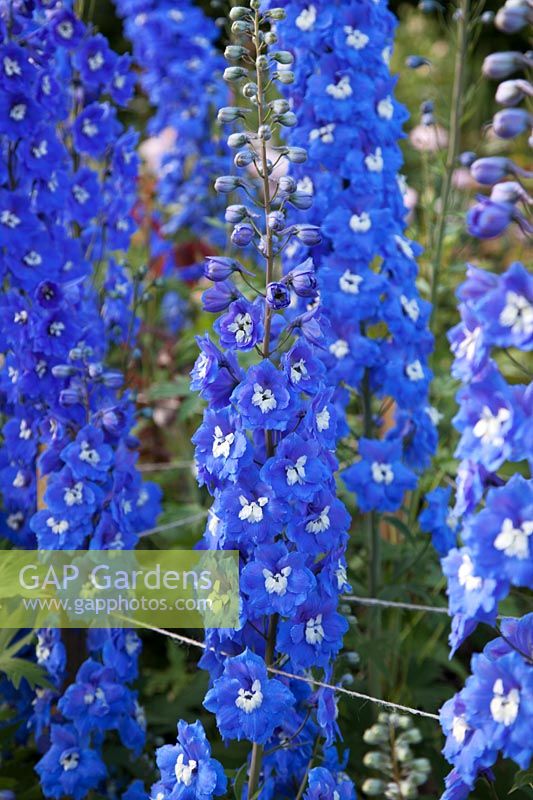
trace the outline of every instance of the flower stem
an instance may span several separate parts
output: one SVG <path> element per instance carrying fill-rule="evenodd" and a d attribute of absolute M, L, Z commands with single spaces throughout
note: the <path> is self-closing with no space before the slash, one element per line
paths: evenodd
<path fill-rule="evenodd" d="M 368 585 L 369 597 L 377 597 L 381 581 L 381 547 L 380 534 L 375 512 L 371 511 L 364 515 L 364 522 L 370 557 L 369 562 Z M 371 438 L 373 434 L 373 425 L 370 384 L 368 371 L 365 371 L 362 381 L 362 388 L 361 395 L 363 411 L 363 430 L 365 437 Z M 373 607 L 369 613 L 370 619 L 369 634 L 373 640 L 379 637 L 381 629 L 381 611 L 379 607 Z M 376 670 L 372 670 L 369 675 L 369 682 L 372 692 L 379 695 L 379 676 Z"/>
<path fill-rule="evenodd" d="M 437 312 L 439 280 L 442 266 L 443 248 L 454 170 L 460 143 L 461 124 L 463 112 L 467 54 L 470 0 L 461 0 L 458 7 L 457 30 L 457 42 L 455 58 L 454 80 L 452 94 L 450 120 L 450 131 L 440 202 L 439 216 L 437 224 L 431 280 L 430 300 L 432 305 L 431 320 L 431 326 L 433 330 L 438 317 Z"/>
<path fill-rule="evenodd" d="M 265 138 L 259 138 L 260 159 L 261 165 L 258 172 L 263 184 L 263 203 L 265 222 L 265 244 L 266 274 L 265 278 L 266 288 L 273 279 L 274 267 L 272 232 L 269 225 L 269 215 L 271 211 L 271 203 L 268 158 Z M 252 800 L 256 795 L 258 791 L 263 755 L 263 746 L 253 742 L 248 784 L 248 800 Z M 258 121 L 259 129 L 264 124 L 266 116 L 266 92 L 263 79 L 264 75 L 260 66 L 256 66 L 257 99 Z M 277 632 L 278 614 L 270 617 L 269 621 L 265 655 L 265 662 L 268 667 L 273 665 Z M 270 350 L 272 308 L 265 301 L 263 352 L 263 357 L 268 358 Z M 264 48 L 261 38 L 259 9 L 254 9 L 254 33 L 253 37 L 256 53 L 256 63 Z M 273 456 L 274 448 L 271 430 L 265 430 L 266 458 Z"/>

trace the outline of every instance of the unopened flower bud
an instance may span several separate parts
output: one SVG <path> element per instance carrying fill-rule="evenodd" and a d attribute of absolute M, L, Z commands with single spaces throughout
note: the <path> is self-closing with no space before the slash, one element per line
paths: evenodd
<path fill-rule="evenodd" d="M 254 29 L 253 24 L 245 20 L 237 20 L 232 23 L 231 32 L 238 35 L 243 34 L 252 34 Z"/>
<path fill-rule="evenodd" d="M 485 11 L 481 16 L 480 18 L 483 25 L 487 26 L 493 23 L 495 15 L 493 11 Z"/>
<path fill-rule="evenodd" d="M 406 59 L 406 66 L 411 69 L 418 69 L 424 66 L 431 64 L 430 60 L 424 57 L 415 55 L 409 55 Z"/>
<path fill-rule="evenodd" d="M 102 374 L 102 381 L 104 385 L 110 388 L 117 389 L 123 385 L 124 381 L 124 377 L 121 372 L 115 371 L 107 371 Z"/>
<path fill-rule="evenodd" d="M 282 114 L 277 117 L 277 121 L 283 126 L 288 127 L 293 127 L 297 124 L 298 120 L 296 115 L 291 111 L 289 111 L 283 114 Z"/>
<path fill-rule="evenodd" d="M 466 151 L 461 153 L 459 157 L 459 162 L 462 166 L 466 167 L 470 167 L 477 158 L 476 153 L 471 151 Z"/>
<path fill-rule="evenodd" d="M 528 194 L 521 184 L 516 181 L 508 181 L 503 183 L 499 183 L 493 186 L 491 193 L 490 199 L 497 203 L 507 203 L 514 204 L 520 201 L 527 203 L 532 203 L 533 199 Z"/>
<path fill-rule="evenodd" d="M 66 378 L 76 374 L 78 370 L 74 367 L 66 364 L 61 364 L 57 365 L 54 365 L 51 370 L 52 374 L 55 378 Z"/>
<path fill-rule="evenodd" d="M 365 766 L 382 771 L 383 771 L 390 767 L 391 762 L 389 757 L 382 753 L 378 751 L 372 751 L 365 754 L 363 758 L 363 762 Z"/>
<path fill-rule="evenodd" d="M 231 258 L 219 256 L 213 257 L 207 257 L 204 263 L 204 274 L 210 281 L 217 282 L 225 281 L 233 272 L 247 272 L 239 262 Z"/>
<path fill-rule="evenodd" d="M 286 154 L 287 157 L 290 162 L 299 164 L 304 163 L 307 159 L 307 152 L 304 148 L 298 147 L 289 147 Z"/>
<path fill-rule="evenodd" d="M 303 192 L 299 190 L 292 193 L 289 198 L 289 202 L 294 206 L 302 211 L 307 211 L 313 204 L 313 195 L 308 192 Z"/>
<path fill-rule="evenodd" d="M 467 214 L 467 227 L 470 234 L 481 239 L 489 239 L 497 237 L 503 233 L 510 223 L 513 217 L 515 209 L 511 203 L 499 202 L 495 202 L 491 199 L 484 197 L 479 197 L 477 203 L 471 208 Z"/>
<path fill-rule="evenodd" d="M 292 64 L 294 60 L 294 56 L 288 51 L 278 51 L 271 53 L 271 58 L 277 62 L 283 65 L 288 65 Z"/>
<path fill-rule="evenodd" d="M 269 66 L 268 57 L 264 55 L 260 55 L 256 60 L 256 69 L 260 72 L 264 72 L 268 70 Z"/>
<path fill-rule="evenodd" d="M 281 83 L 285 85 L 293 84 L 294 80 L 294 73 L 289 70 L 283 70 L 275 73 L 275 78 Z"/>
<path fill-rule="evenodd" d="M 278 40 L 278 38 L 274 32 L 270 31 L 264 34 L 264 40 L 267 46 L 273 46 Z"/>
<path fill-rule="evenodd" d="M 238 247 L 245 247 L 249 245 L 253 238 L 255 232 L 253 226 L 248 223 L 238 223 L 234 228 L 231 236 L 231 240 L 234 245 Z"/>
<path fill-rule="evenodd" d="M 240 148 L 247 144 L 248 138 L 245 133 L 232 133 L 227 139 L 227 144 L 229 148 L 234 149 Z"/>
<path fill-rule="evenodd" d="M 243 86 L 242 90 L 243 96 L 249 99 L 256 97 L 258 93 L 258 89 L 257 84 L 253 83 L 254 82 L 249 82 Z"/>
<path fill-rule="evenodd" d="M 533 116 L 527 110 L 519 108 L 508 108 L 496 113 L 493 119 L 493 129 L 497 136 L 504 139 L 511 139 L 524 133 L 531 125 L 533 121 Z"/>
<path fill-rule="evenodd" d="M 272 131 L 270 126 L 266 124 L 259 126 L 257 134 L 259 139 L 265 141 L 269 141 L 272 137 Z"/>
<path fill-rule="evenodd" d="M 224 70 L 223 77 L 227 82 L 236 82 L 248 76 L 248 71 L 244 68 L 236 66 L 232 66 L 234 67 L 229 67 Z"/>
<path fill-rule="evenodd" d="M 234 21 L 244 19 L 251 17 L 250 10 L 246 7 L 240 6 L 236 6 L 231 8 L 229 12 L 229 17 L 231 21 Z"/>
<path fill-rule="evenodd" d="M 229 193 L 236 190 L 240 186 L 240 181 L 237 177 L 233 176 L 220 176 L 215 180 L 214 187 L 216 192 L 223 193 Z"/>
<path fill-rule="evenodd" d="M 239 151 L 235 156 L 234 161 L 235 166 L 239 168 L 245 168 L 249 166 L 253 163 L 254 157 L 254 153 L 248 149 Z"/>
<path fill-rule="evenodd" d="M 63 390 L 59 393 L 59 401 L 60 405 L 65 406 L 71 406 L 83 403 L 84 396 L 82 390 L 78 388 L 70 387 Z"/>
<path fill-rule="evenodd" d="M 363 739 L 367 744 L 373 745 L 388 742 L 389 740 L 389 731 L 388 724 L 375 724 L 364 732 Z"/>
<path fill-rule="evenodd" d="M 498 11 L 495 18 L 495 24 L 498 29 L 508 34 L 512 34 L 517 32 L 526 25 L 533 23 L 533 8 L 528 0 L 508 0 Z"/>
<path fill-rule="evenodd" d="M 323 240 L 319 226 L 308 224 L 301 224 L 294 226 L 294 232 L 299 241 L 307 247 L 312 247 L 317 245 Z"/>
<path fill-rule="evenodd" d="M 271 9 L 266 14 L 272 19 L 278 21 L 284 20 L 286 16 L 285 8 L 275 8 Z"/>
<path fill-rule="evenodd" d="M 519 69 L 530 65 L 530 60 L 523 53 L 516 51 L 510 51 L 508 52 L 500 52 L 491 54 L 485 58 L 482 67 L 482 71 L 485 76 L 491 79 L 500 80 L 507 77 Z"/>
<path fill-rule="evenodd" d="M 303 297 L 314 297 L 316 293 L 318 284 L 315 272 L 313 261 L 310 257 L 288 273 L 284 279 L 284 283 L 293 289 L 298 296 Z"/>
<path fill-rule="evenodd" d="M 373 779 L 367 779 L 363 782 L 362 789 L 363 793 L 369 796 L 382 796 L 386 785 L 384 781 L 377 779 L 371 778 Z"/>
<path fill-rule="evenodd" d="M 473 162 L 470 168 L 471 174 L 477 182 L 486 185 L 491 185 L 503 179 L 512 169 L 512 163 L 508 158 L 502 157 L 489 157 L 477 159 Z"/>
<path fill-rule="evenodd" d="M 526 97 L 533 97 L 533 86 L 529 81 L 521 79 L 502 81 L 496 90 L 495 97 L 496 101 L 501 105 L 508 106 L 514 106 L 521 102 Z"/>
<path fill-rule="evenodd" d="M 240 222 L 248 216 L 248 211 L 244 205 L 239 205 L 236 204 L 227 206 L 225 213 L 225 221 L 229 223 L 234 224 Z"/>
<path fill-rule="evenodd" d="M 222 107 L 218 112 L 217 117 L 218 122 L 222 124 L 226 123 L 230 123 L 235 121 L 245 116 L 243 109 L 236 107 L 230 107 Z"/>
<path fill-rule="evenodd" d="M 224 55 L 227 60 L 237 61 L 243 58 L 247 54 L 246 48 L 238 45 L 230 45 L 225 48 Z"/>
<path fill-rule="evenodd" d="M 95 379 L 100 377 L 103 373 L 103 365 L 100 361 L 95 363 L 92 363 L 87 366 L 87 371 L 91 379 Z"/>

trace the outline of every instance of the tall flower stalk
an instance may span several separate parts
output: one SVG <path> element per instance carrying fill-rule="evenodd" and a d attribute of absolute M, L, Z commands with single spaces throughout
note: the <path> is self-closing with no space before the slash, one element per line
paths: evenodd
<path fill-rule="evenodd" d="M 230 62 L 224 77 L 246 102 L 220 109 L 219 121 L 240 126 L 228 138 L 228 145 L 235 150 L 235 174 L 218 177 L 214 186 L 222 194 L 242 193 L 226 210 L 233 245 L 252 254 L 243 262 L 234 253 L 207 258 L 205 274 L 215 285 L 204 293 L 204 308 L 220 315 L 214 325 L 220 348 L 207 335 L 198 339 L 201 352 L 192 373 L 193 385 L 209 403 L 201 426 L 194 437 L 199 480 L 215 498 L 202 546 L 207 549 L 236 549 L 240 552 L 242 606 L 239 630 L 208 630 L 202 665 L 210 671 L 211 683 L 204 705 L 215 714 L 222 738 L 250 741 L 249 759 L 236 776 L 246 776 L 246 797 L 316 798 L 324 791 L 353 799 L 353 787 L 333 746 L 338 733 L 334 692 L 274 674 L 280 669 L 298 677 L 332 679 L 334 665 L 347 625 L 337 611 L 339 594 L 347 589 L 344 555 L 349 517 L 335 492 L 336 448 L 339 418 L 320 356 L 325 341 L 324 316 L 317 290 L 314 267 L 310 257 L 284 273 L 280 258 L 283 251 L 299 240 L 309 247 L 321 241 L 319 227 L 292 222 L 292 210 L 308 208 L 312 198 L 280 170 L 282 162 L 302 162 L 306 157 L 305 149 L 279 143 L 279 134 L 297 121 L 287 102 L 273 93 L 278 82 L 291 83 L 291 74 L 279 68 L 292 63 L 291 53 L 277 49 L 271 23 L 286 16 L 280 8 L 261 13 L 258 0 L 233 8 L 230 13 L 234 40 L 224 53 Z M 181 773 L 169 781 L 163 771 L 160 785 L 164 797 L 185 779 Z M 191 787 L 199 780 L 200 767 L 189 758 Z"/>

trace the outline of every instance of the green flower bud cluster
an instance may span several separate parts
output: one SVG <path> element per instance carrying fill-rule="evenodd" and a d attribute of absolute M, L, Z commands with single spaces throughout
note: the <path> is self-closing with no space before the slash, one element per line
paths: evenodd
<path fill-rule="evenodd" d="M 364 755 L 363 762 L 366 767 L 377 772 L 381 776 L 366 779 L 362 786 L 363 793 L 369 797 L 387 798 L 387 800 L 412 800 L 418 797 L 420 788 L 427 780 L 431 769 L 429 759 L 416 757 L 412 747 L 422 742 L 422 735 L 419 729 L 413 726 L 411 719 L 407 716 L 394 713 L 380 713 L 377 723 L 365 731 L 364 741 L 375 748 Z"/>

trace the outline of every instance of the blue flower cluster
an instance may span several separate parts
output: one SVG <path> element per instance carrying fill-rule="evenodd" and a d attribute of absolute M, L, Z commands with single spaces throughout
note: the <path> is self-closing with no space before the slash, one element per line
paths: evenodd
<path fill-rule="evenodd" d="M 533 348 L 533 279 L 522 263 L 515 262 L 499 275 L 471 266 L 458 292 L 461 321 L 448 334 L 455 359 L 451 372 L 462 384 L 456 397 L 460 408 L 453 422 L 461 435 L 456 453 L 460 461 L 457 474 L 455 506 L 451 518 L 461 521 L 460 534 L 463 547 L 456 548 L 442 523 L 450 493 L 437 489 L 429 500 L 437 523 L 432 529 L 444 551 L 451 546 L 441 563 L 448 582 L 449 608 L 453 618 L 450 640 L 452 654 L 481 621 L 495 626 L 500 604 L 513 588 L 533 586 L 533 481 L 511 466 L 521 463 L 532 468 L 533 442 L 531 435 L 531 384 L 519 382 L 527 370 L 519 360 Z M 526 770 L 533 755 L 527 719 L 531 717 L 533 697 L 533 614 L 520 619 L 505 619 L 501 624 L 501 635 L 472 658 L 472 673 L 463 689 L 442 708 L 441 718 L 447 738 L 444 754 L 453 766 L 444 796 L 445 800 L 460 800 L 470 793 L 479 775 L 490 776 L 490 769 L 500 753 Z M 500 235 L 508 225 L 495 226 L 489 221 L 491 200 L 483 200 L 468 216 L 469 231 L 480 238 Z M 511 171 L 507 158 L 474 160 L 471 171 L 481 183 L 494 184 Z M 483 70 L 492 77 L 505 77 L 508 57 L 517 54 L 498 54 L 503 57 L 490 57 Z M 496 184 L 493 190 L 509 198 L 516 193 L 518 184 L 510 181 Z M 496 16 L 501 26 L 516 15 L 507 2 Z M 508 366 L 520 368 L 510 383 L 501 372 L 506 358 Z"/>
<path fill-rule="evenodd" d="M 219 315 L 214 325 L 218 341 L 207 335 L 198 338 L 200 353 L 192 372 L 192 386 L 208 403 L 203 422 L 193 438 L 199 480 L 214 498 L 202 548 L 238 550 L 241 564 L 241 610 L 238 630 L 208 629 L 201 665 L 210 671 L 211 683 L 203 705 L 215 715 L 222 739 L 252 742 L 246 797 L 292 798 L 299 794 L 309 800 L 325 796 L 353 800 L 356 792 L 333 745 L 338 736 L 336 700 L 332 691 L 271 672 L 281 665 L 290 675 L 330 679 L 348 625 L 337 610 L 339 594 L 347 590 L 345 552 L 350 517 L 335 491 L 335 448 L 341 426 L 321 354 L 328 326 L 318 297 L 316 275 L 310 258 L 283 275 L 280 262 L 282 251 L 303 237 L 308 243 L 321 240 L 318 226 L 292 224 L 287 218 L 292 206 L 300 207 L 302 194 L 291 179 L 277 174 L 274 161 L 301 161 L 306 155 L 300 147 L 272 146 L 275 135 L 294 122 L 285 100 L 267 98 L 267 85 L 280 77 L 276 64 L 293 60 L 289 52 L 275 49 L 271 23 L 285 16 L 280 8 L 260 14 L 258 1 L 252 0 L 251 8 L 236 6 L 229 11 L 236 43 L 227 47 L 225 79 L 249 102 L 221 109 L 219 119 L 236 121 L 242 129 L 230 134 L 227 144 L 235 150 L 236 174 L 219 177 L 215 185 L 219 194 L 241 193 L 226 209 L 226 221 L 232 225 L 231 240 L 235 247 L 253 252 L 245 267 L 234 255 L 208 258 L 204 272 L 214 285 L 204 293 L 204 308 Z M 161 780 L 152 791 L 159 798 L 212 798 L 225 790 L 217 762 L 213 762 L 202 729 L 179 722 L 177 746 L 158 750 Z M 309 308 L 295 309 L 299 298 L 304 298 Z M 258 258 L 265 268 L 247 269 Z M 322 765 L 311 770 L 315 758 Z"/>
<path fill-rule="evenodd" d="M 179 7 L 171 0 L 116 0 L 115 5 L 124 22 L 125 33 L 132 46 L 134 59 L 141 69 L 140 82 L 154 110 L 147 129 L 155 138 L 143 145 L 152 149 L 158 177 L 157 198 L 171 214 L 159 227 L 158 241 L 153 243 L 153 252 L 164 256 L 168 270 L 173 268 L 172 247 L 159 237 L 186 230 L 208 241 L 220 243 L 220 229 L 209 224 L 209 219 L 220 215 L 223 207 L 212 189 L 213 178 L 223 169 L 225 157 L 221 155 L 221 142 L 212 129 L 217 108 L 227 101 L 227 92 L 221 77 L 225 62 L 214 46 L 219 33 L 214 22 L 191 0 L 181 0 Z"/>
<path fill-rule="evenodd" d="M 134 547 L 140 530 L 152 525 L 159 508 L 159 488 L 143 482 L 136 468 L 137 440 L 131 434 L 135 412 L 120 372 L 105 365 L 113 343 L 129 346 L 138 326 L 132 302 L 134 292 L 127 267 L 119 261 L 119 252 L 128 247 L 134 226 L 132 215 L 137 176 L 136 134 L 121 127 L 116 108 L 128 104 L 133 86 L 129 58 L 116 56 L 105 38 L 82 23 L 66 2 L 2 5 L 0 25 L 0 93 L 2 100 L 0 187 L 0 239 L 4 293 L 0 302 L 2 367 L 0 378 L 4 423 L 0 456 L 3 531 L 15 546 L 48 549 L 113 549 Z M 138 752 L 143 743 L 142 714 L 126 682 L 135 677 L 140 641 L 133 632 L 113 631 L 89 637 L 87 649 L 91 656 L 80 668 L 75 682 L 58 701 L 65 675 L 66 651 L 58 631 L 42 630 L 38 636 L 35 660 L 46 668 L 55 687 L 38 693 L 28 725 L 42 742 L 52 720 L 49 749 L 37 767 L 45 796 L 82 798 L 101 781 L 105 772 L 100 752 L 106 730 L 117 729 L 126 746 Z"/>
<path fill-rule="evenodd" d="M 418 245 L 405 238 L 404 180 L 399 171 L 403 160 L 398 144 L 407 110 L 393 98 L 395 82 L 388 69 L 396 20 L 383 0 L 371 3 L 294 0 L 286 3 L 287 20 L 279 30 L 279 42 L 297 55 L 293 103 L 301 112 L 298 126 L 291 130 L 289 143 L 309 148 L 309 159 L 291 169 L 299 193 L 313 196 L 313 205 L 307 215 L 309 222 L 321 225 L 323 243 L 313 251 L 320 295 L 329 323 L 324 361 L 331 386 L 336 387 L 341 383 L 359 393 L 364 418 L 359 445 L 359 460 L 344 471 L 343 478 L 348 488 L 356 493 L 361 512 L 398 510 L 405 492 L 417 486 L 415 471 L 427 467 L 436 446 L 436 413 L 427 400 L 431 375 L 428 363 L 433 341 L 428 326 L 430 305 L 421 299 L 416 286 Z M 301 257 L 305 243 L 300 242 L 289 251 L 290 261 Z M 381 399 L 381 407 L 373 408 L 372 397 Z"/>

